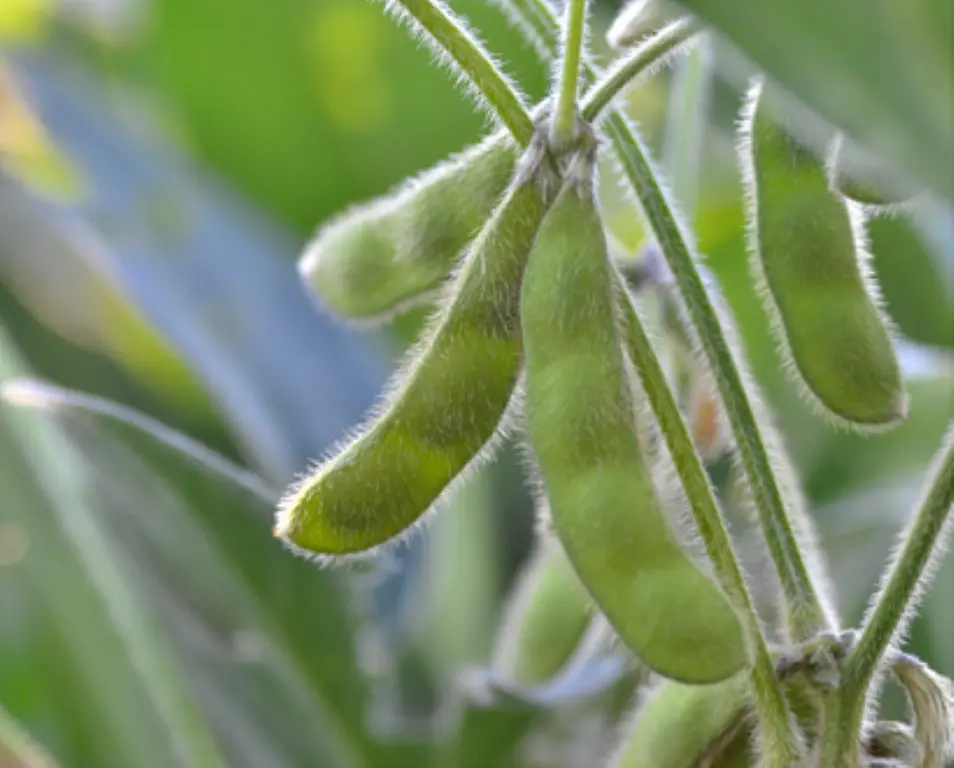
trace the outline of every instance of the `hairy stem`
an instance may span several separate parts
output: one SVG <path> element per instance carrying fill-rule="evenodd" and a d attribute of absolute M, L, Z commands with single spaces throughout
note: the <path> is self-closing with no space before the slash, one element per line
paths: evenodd
<path fill-rule="evenodd" d="M 645 150 L 621 114 L 611 110 L 603 124 L 603 131 L 609 136 L 616 154 L 671 270 L 693 329 L 719 388 L 745 478 L 750 489 L 769 552 L 779 576 L 789 614 L 789 622 L 798 640 L 810 638 L 830 623 L 805 562 L 783 502 L 777 479 L 739 368 L 693 257 L 686 234 L 682 231 L 667 195 L 660 184 Z M 526 26 L 534 30 L 540 41 L 548 41 L 555 52 L 559 24 L 547 0 L 511 0 L 511 14 L 524 16 Z"/>
<path fill-rule="evenodd" d="M 469 32 L 464 22 L 456 17 L 440 0 L 387 0 L 390 9 L 412 21 L 429 45 L 439 54 L 450 58 L 469 81 L 521 146 L 527 146 L 534 132 L 533 122 L 520 95 L 505 75 L 498 69 L 493 60 L 473 34 Z"/>
<path fill-rule="evenodd" d="M 831 694 L 826 705 L 826 727 L 823 745 L 823 764 L 838 767 L 855 765 L 858 744 L 869 692 L 886 656 L 906 631 L 921 593 L 944 549 L 945 532 L 949 531 L 950 514 L 954 504 L 954 423 L 952 423 L 934 464 L 916 515 L 901 537 L 901 546 L 884 579 L 863 626 L 861 635 L 842 666 L 840 687 Z"/>
<path fill-rule="evenodd" d="M 587 0 L 567 0 L 563 28 L 563 53 L 558 83 L 555 83 L 555 105 L 550 131 L 550 143 L 558 151 L 569 146 L 573 140 L 576 128 L 577 106 L 581 60 L 584 41 L 586 22 Z"/>
<path fill-rule="evenodd" d="M 666 26 L 642 43 L 614 61 L 599 81 L 587 92 L 583 103 L 582 112 L 583 119 L 589 122 L 596 120 L 605 108 L 630 84 L 637 75 L 645 71 L 648 66 L 657 66 L 670 54 L 682 49 L 682 46 L 694 38 L 699 29 L 698 24 L 688 19 L 682 19 Z"/>
<path fill-rule="evenodd" d="M 715 494 L 650 340 L 621 280 L 618 289 L 622 294 L 627 346 L 685 491 L 694 520 L 720 583 L 741 615 L 754 655 L 754 664 L 749 676 L 757 710 L 763 754 L 767 766 L 790 766 L 800 754 L 800 745 L 795 724 L 789 711 L 782 686 L 775 672 L 775 665 L 716 501 Z"/>

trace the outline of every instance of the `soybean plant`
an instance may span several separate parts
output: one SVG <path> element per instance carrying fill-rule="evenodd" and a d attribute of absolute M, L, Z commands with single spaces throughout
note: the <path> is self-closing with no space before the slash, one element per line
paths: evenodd
<path fill-rule="evenodd" d="M 695 251 L 694 240 L 639 135 L 615 104 L 631 82 L 715 34 L 673 4 L 630 3 L 610 30 L 617 57 L 603 72 L 584 48 L 592 25 L 586 0 L 567 0 L 562 20 L 545 0 L 496 0 L 554 73 L 549 96 L 530 106 L 464 22 L 438 0 L 389 0 L 384 4 L 457 75 L 477 104 L 500 124 L 485 140 L 375 202 L 344 212 L 319 232 L 301 260 L 301 274 L 321 307 L 348 320 L 383 320 L 415 303 L 437 300 L 432 319 L 364 427 L 291 487 L 279 507 L 275 532 L 295 552 L 331 564 L 368 555 L 411 534 L 512 431 L 522 442 L 540 510 L 536 549 L 509 602 L 496 642 L 495 671 L 515 686 L 539 685 L 564 675 L 595 621 L 606 622 L 629 657 L 651 674 L 613 744 L 601 746 L 607 768 L 940 766 L 952 755 L 952 684 L 899 647 L 942 550 L 954 497 L 954 426 L 941 446 L 929 481 L 861 627 L 843 627 L 794 472 L 749 369 L 731 314 Z M 756 74 L 739 126 L 754 291 L 762 297 L 792 383 L 827 421 L 872 435 L 907 419 L 907 397 L 892 330 L 866 250 L 865 218 L 910 195 L 880 167 L 873 177 L 846 163 L 847 137 L 828 125 L 827 154 L 803 136 L 787 112 L 795 106 L 765 73 Z M 726 452 L 754 515 L 771 573 L 752 574 L 775 588 L 772 615 L 758 607 L 709 466 Z M 612 253 L 596 175 L 604 154 L 631 193 L 632 214 L 646 223 L 658 263 L 622 264 Z M 908 694 L 912 724 L 877 720 L 877 700 L 885 674 L 893 674 Z M 660 359 L 665 339 L 675 340 L 689 379 L 687 403 Z M 670 333 L 655 339 L 640 298 L 650 292 L 662 299 Z M 705 119 L 689 109 L 678 119 Z"/>

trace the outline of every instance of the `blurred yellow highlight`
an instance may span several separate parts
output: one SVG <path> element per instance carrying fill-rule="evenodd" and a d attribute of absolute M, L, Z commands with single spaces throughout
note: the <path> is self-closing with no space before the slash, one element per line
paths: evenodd
<path fill-rule="evenodd" d="M 382 32 L 382 25 L 388 23 L 374 6 L 337 5 L 321 8 L 308 37 L 308 54 L 312 64 L 312 72 L 321 104 L 334 124 L 342 130 L 360 133 L 373 131 L 386 122 L 390 115 L 393 103 L 393 93 L 380 64 L 380 56 L 386 36 Z"/>
<path fill-rule="evenodd" d="M 0 44 L 34 42 L 43 34 L 52 11 L 52 5 L 51 0 L 1 0 L 0 5 Z"/>
<path fill-rule="evenodd" d="M 83 195 L 83 185 L 80 172 L 52 142 L 12 78 L 0 62 L 0 166 L 7 170 L 36 192 L 44 197 L 75 201 Z M 1 0 L 0 5 L 1 10 L 11 0 Z M 0 29 L 3 28 L 3 13 L 0 9 Z"/>

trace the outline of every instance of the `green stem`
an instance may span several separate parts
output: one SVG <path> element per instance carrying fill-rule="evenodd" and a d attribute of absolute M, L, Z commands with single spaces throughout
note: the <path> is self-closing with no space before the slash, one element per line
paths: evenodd
<path fill-rule="evenodd" d="M 737 448 L 742 468 L 752 494 L 768 549 L 778 573 L 790 615 L 789 620 L 798 640 L 809 638 L 830 624 L 803 558 L 784 505 L 777 480 L 737 363 L 690 250 L 687 237 L 682 231 L 645 151 L 622 115 L 610 110 L 602 128 L 610 138 L 615 152 L 666 259 L 705 357 L 717 383 Z M 535 30 L 538 37 L 556 47 L 558 21 L 546 0 L 511 0 L 514 12 L 524 16 L 527 26 Z"/>
<path fill-rule="evenodd" d="M 649 65 L 656 66 L 695 36 L 699 29 L 696 23 L 687 19 L 682 19 L 664 27 L 647 40 L 617 59 L 613 63 L 596 85 L 585 96 L 582 111 L 583 119 L 592 123 L 622 90 L 631 84 L 635 77 L 646 70 Z"/>
<path fill-rule="evenodd" d="M 954 505 L 954 423 L 952 423 L 934 465 L 917 513 L 901 538 L 903 544 L 887 575 L 864 624 L 860 638 L 849 654 L 842 668 L 840 687 L 831 694 L 827 705 L 822 765 L 855 766 L 857 746 L 870 688 L 878 673 L 883 659 L 897 639 L 904 634 L 915 610 L 925 579 L 944 549 L 945 532 L 949 530 L 950 513 Z"/>
<path fill-rule="evenodd" d="M 790 766 L 800 756 L 800 744 L 782 686 L 775 672 L 775 665 L 717 504 L 713 489 L 649 338 L 627 291 L 620 280 L 618 288 L 622 296 L 625 329 L 628 348 L 686 494 L 694 519 L 720 583 L 740 612 L 754 653 L 754 664 L 749 678 L 759 714 L 758 722 L 767 766 Z"/>
<path fill-rule="evenodd" d="M 736 443 L 743 470 L 751 489 L 769 552 L 777 569 L 789 609 L 799 625 L 798 634 L 810 636 L 827 626 L 827 621 L 786 512 L 777 481 L 738 367 L 687 243 L 644 150 L 621 116 L 614 114 L 608 118 L 606 127 L 627 176 L 662 250 L 687 309 L 688 315 L 716 381 Z"/>
<path fill-rule="evenodd" d="M 427 42 L 440 54 L 450 57 L 479 93 L 521 146 L 527 146 L 534 132 L 533 122 L 520 95 L 504 74 L 495 65 L 492 58 L 467 28 L 440 0 L 393 0 L 392 7 L 402 12 L 412 20 Z"/>
<path fill-rule="evenodd" d="M 556 88 L 556 99 L 550 132 L 550 142 L 554 149 L 558 152 L 572 144 L 576 129 L 578 88 L 585 31 L 587 0 L 567 0 L 565 18 L 563 29 L 563 55 L 559 82 Z"/>

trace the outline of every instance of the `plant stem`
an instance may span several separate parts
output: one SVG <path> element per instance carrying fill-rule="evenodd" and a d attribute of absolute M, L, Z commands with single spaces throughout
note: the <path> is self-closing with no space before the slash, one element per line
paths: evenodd
<path fill-rule="evenodd" d="M 586 22 L 587 0 L 567 0 L 563 30 L 563 53 L 559 76 L 559 82 L 555 84 L 555 102 L 553 115 L 550 127 L 550 144 L 558 153 L 572 144 L 575 135 L 577 114 L 577 100 Z"/>
<path fill-rule="evenodd" d="M 717 384 L 733 435 L 742 468 L 752 495 L 769 552 L 779 576 L 789 613 L 789 620 L 798 640 L 807 639 L 829 626 L 829 622 L 803 558 L 785 508 L 777 480 L 737 363 L 688 245 L 688 239 L 679 226 L 671 205 L 641 144 L 622 115 L 610 110 L 602 128 L 610 138 L 616 154 L 671 270 L 692 326 Z M 558 21 L 546 0 L 511 0 L 514 14 L 520 13 L 541 39 L 556 47 Z"/>
<path fill-rule="evenodd" d="M 682 19 L 666 26 L 640 45 L 629 51 L 623 56 L 615 60 L 596 85 L 586 93 L 582 110 L 583 119 L 589 122 L 595 121 L 616 96 L 630 84 L 636 76 L 646 70 L 648 66 L 658 66 L 668 55 L 673 53 L 694 38 L 699 29 L 698 25 L 690 19 Z"/>
<path fill-rule="evenodd" d="M 527 146 L 534 132 L 534 124 L 520 95 L 505 75 L 498 69 L 493 60 L 473 34 L 469 32 L 464 22 L 456 17 L 440 0 L 389 0 L 389 8 L 409 18 L 431 48 L 444 58 L 449 56 L 521 146 Z"/>
<path fill-rule="evenodd" d="M 767 766 L 789 766 L 800 756 L 800 744 L 781 684 L 775 672 L 775 665 L 717 504 L 713 489 L 649 338 L 627 291 L 619 279 L 618 288 L 622 296 L 627 346 L 686 494 L 692 514 L 720 583 L 741 615 L 754 655 L 754 665 L 750 673 L 751 686 L 756 701 L 763 754 Z"/>
<path fill-rule="evenodd" d="M 939 557 L 943 552 L 944 533 L 949 530 L 950 514 L 954 504 L 954 423 L 953 421 L 936 459 L 916 516 L 901 537 L 902 545 L 883 581 L 882 586 L 865 621 L 860 637 L 842 666 L 840 687 L 831 694 L 827 703 L 822 765 L 855 766 L 857 746 L 870 688 L 887 653 L 900 636 L 904 634 L 913 615 L 917 600 Z"/>
<path fill-rule="evenodd" d="M 614 114 L 608 118 L 607 129 L 622 165 L 668 263 L 705 356 L 716 380 L 734 437 L 744 473 L 751 489 L 769 552 L 777 569 L 790 611 L 803 626 L 797 631 L 809 636 L 826 627 L 827 622 L 786 512 L 768 454 L 738 368 L 684 236 L 663 190 L 642 147 L 621 116 Z"/>

